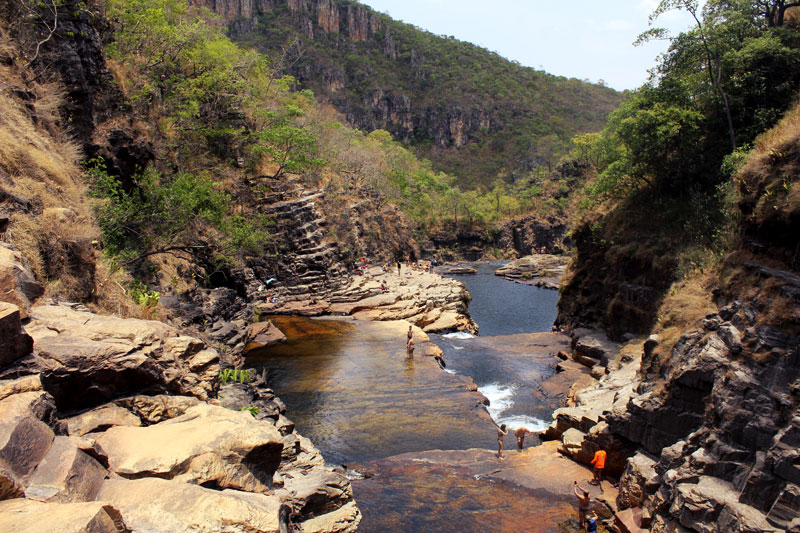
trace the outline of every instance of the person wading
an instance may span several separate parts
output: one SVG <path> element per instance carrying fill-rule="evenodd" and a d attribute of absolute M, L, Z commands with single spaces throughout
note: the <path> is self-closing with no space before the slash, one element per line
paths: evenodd
<path fill-rule="evenodd" d="M 518 449 L 521 450 L 523 449 L 524 441 L 525 437 L 530 435 L 533 433 L 526 428 L 522 427 L 516 429 L 514 433 L 517 439 Z"/>

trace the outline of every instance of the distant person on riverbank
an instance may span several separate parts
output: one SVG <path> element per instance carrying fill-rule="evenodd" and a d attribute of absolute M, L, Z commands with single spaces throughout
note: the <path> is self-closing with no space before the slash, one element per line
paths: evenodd
<path fill-rule="evenodd" d="M 602 492 L 602 481 L 603 471 L 607 455 L 605 451 L 600 448 L 595 454 L 593 460 L 590 462 L 593 466 L 593 480 L 589 483 L 594 485 L 599 486 Z"/>
<path fill-rule="evenodd" d="M 524 441 L 525 437 L 532 434 L 532 432 L 526 428 L 522 427 L 515 430 L 515 435 L 517 439 L 518 449 L 523 450 Z"/>
<path fill-rule="evenodd" d="M 585 528 L 586 533 L 597 533 L 598 529 L 597 519 L 598 519 L 597 515 L 593 512 L 589 514 L 586 522 L 586 530 Z"/>
<path fill-rule="evenodd" d="M 589 492 L 584 489 L 574 480 L 573 485 L 574 493 L 578 500 L 578 505 L 579 521 L 581 529 L 586 530 L 586 516 L 590 506 L 591 498 Z"/>
<path fill-rule="evenodd" d="M 398 275 L 401 275 L 401 263 L 399 260 L 397 263 L 397 267 Z"/>
<path fill-rule="evenodd" d="M 498 452 L 497 454 L 499 458 L 503 458 L 504 444 L 504 437 L 509 433 L 506 428 L 506 424 L 502 424 L 497 430 L 498 446 Z"/>
<path fill-rule="evenodd" d="M 408 338 L 406 349 L 407 347 L 407 357 L 409 358 L 413 358 L 414 347 L 414 343 L 412 338 Z"/>

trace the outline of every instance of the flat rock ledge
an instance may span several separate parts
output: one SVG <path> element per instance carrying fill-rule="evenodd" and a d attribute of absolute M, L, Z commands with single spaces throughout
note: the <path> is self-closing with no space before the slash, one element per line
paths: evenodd
<path fill-rule="evenodd" d="M 302 297 L 293 300 L 265 301 L 256 303 L 257 313 L 264 314 L 315 316 L 332 315 L 350 315 L 357 319 L 381 321 L 404 320 L 420 328 L 427 333 L 462 331 L 477 333 L 478 327 L 469 316 L 467 309 L 471 297 L 462 282 L 431 273 L 402 266 L 399 275 L 396 268 L 373 267 L 365 270 L 364 274 L 353 277 L 349 283 L 321 299 Z"/>
<path fill-rule="evenodd" d="M 546 254 L 536 254 L 517 259 L 496 270 L 495 274 L 504 278 L 518 283 L 537 286 L 558 291 L 570 257 Z"/>
<path fill-rule="evenodd" d="M 329 467 L 311 441 L 295 433 L 282 404 L 269 390 L 227 383 L 223 393 L 244 403 L 228 409 L 218 398 L 219 353 L 201 341 L 160 322 L 100 316 L 77 304 L 31 306 L 29 322 L 19 331 L 19 313 L 10 308 L 8 338 L 33 338 L 33 352 L 21 356 L 14 351 L 0 363 L 0 531 L 119 532 L 355 532 L 361 517 L 343 470 Z"/>

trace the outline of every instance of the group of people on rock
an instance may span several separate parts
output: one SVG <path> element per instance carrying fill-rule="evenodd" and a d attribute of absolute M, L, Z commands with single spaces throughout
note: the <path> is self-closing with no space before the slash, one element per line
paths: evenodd
<path fill-rule="evenodd" d="M 498 450 L 497 455 L 499 458 L 503 458 L 504 444 L 504 437 L 509 434 L 506 424 L 501 424 L 497 431 L 498 445 Z M 532 432 L 526 428 L 520 427 L 515 430 L 514 434 L 517 440 L 518 449 L 522 450 L 524 446 L 524 438 L 532 434 Z"/>
<path fill-rule="evenodd" d="M 580 526 L 587 533 L 593 533 L 597 532 L 597 526 L 598 518 L 596 513 L 590 511 L 591 497 L 589 492 L 578 484 L 577 479 L 573 483 L 574 493 L 578 500 L 578 514 Z M 598 486 L 603 493 L 602 483 L 603 473 L 607 455 L 606 451 L 599 449 L 595 453 L 591 463 L 593 470 L 593 479 L 589 481 L 590 484 Z"/>
<path fill-rule="evenodd" d="M 577 481 L 573 481 L 573 487 L 574 493 L 578 500 L 578 514 L 580 526 L 583 531 L 587 533 L 596 533 L 598 526 L 598 517 L 596 513 L 590 511 L 591 497 L 589 492 L 581 487 Z M 603 492 L 602 483 L 604 469 L 607 456 L 606 451 L 599 449 L 595 453 L 591 463 L 593 470 L 593 479 L 588 483 L 599 487 L 600 491 Z M 506 424 L 502 424 L 497 428 L 498 449 L 497 456 L 503 459 L 504 443 L 504 437 L 508 435 L 510 430 L 508 429 Z M 522 427 L 515 429 L 514 434 L 517 440 L 518 449 L 522 451 L 525 437 L 532 434 L 527 428 Z"/>

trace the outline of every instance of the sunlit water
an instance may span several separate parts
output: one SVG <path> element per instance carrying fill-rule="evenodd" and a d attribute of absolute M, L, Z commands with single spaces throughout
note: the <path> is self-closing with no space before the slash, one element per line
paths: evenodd
<path fill-rule="evenodd" d="M 432 449 L 464 449 L 472 447 L 490 447 L 494 445 L 494 429 L 478 395 L 465 390 L 466 379 L 443 372 L 431 357 L 419 356 L 410 360 L 406 358 L 405 328 L 387 332 L 384 324 L 343 320 L 322 320 L 299 317 L 274 317 L 273 322 L 288 335 L 288 342 L 248 356 L 248 365 L 267 372 L 267 381 L 287 406 L 289 416 L 295 423 L 300 433 L 310 438 L 320 448 L 329 464 L 347 464 L 413 451 Z"/>
<path fill-rule="evenodd" d="M 408 362 L 405 357 L 405 330 L 387 331 L 386 325 L 346 320 L 319 320 L 296 317 L 274 317 L 275 324 L 287 334 L 288 342 L 248 356 L 248 366 L 266 370 L 269 384 L 287 405 L 287 413 L 299 430 L 320 448 L 328 463 L 364 466 L 377 475 L 353 481 L 353 490 L 364 517 L 359 531 L 390 532 L 438 531 L 442 532 L 497 531 L 555 531 L 569 513 L 569 504 L 561 497 L 535 493 L 511 484 L 473 478 L 452 467 L 382 460 L 397 454 L 435 449 L 496 448 L 496 430 L 491 418 L 510 425 L 541 429 L 555 405 L 536 390 L 539 383 L 554 373 L 552 355 L 536 337 L 523 340 L 530 346 L 519 350 L 519 337 L 490 337 L 536 331 L 549 331 L 555 317 L 557 293 L 511 282 L 492 275 L 499 264 L 479 265 L 479 275 L 456 277 L 465 282 L 474 297 L 469 310 L 480 326 L 481 338 L 459 333 L 430 337 L 444 350 L 448 371 L 441 371 L 432 359 L 420 356 Z M 466 375 L 473 378 L 490 402 L 488 413 L 476 394 L 466 391 Z"/>
<path fill-rule="evenodd" d="M 483 394 L 490 400 L 489 413 L 498 424 L 504 423 L 512 428 L 525 427 L 533 431 L 543 430 L 548 424 L 554 405 L 531 391 L 543 380 L 551 376 L 555 370 L 551 358 L 511 357 L 501 344 L 492 340 L 491 336 L 505 336 L 524 333 L 549 332 L 556 317 L 557 291 L 510 282 L 494 275 L 495 270 L 507 262 L 469 263 L 479 271 L 476 275 L 447 276 L 464 282 L 473 297 L 468 312 L 479 325 L 480 339 L 462 332 L 431 336 L 444 352 L 449 371 L 472 377 Z"/>

